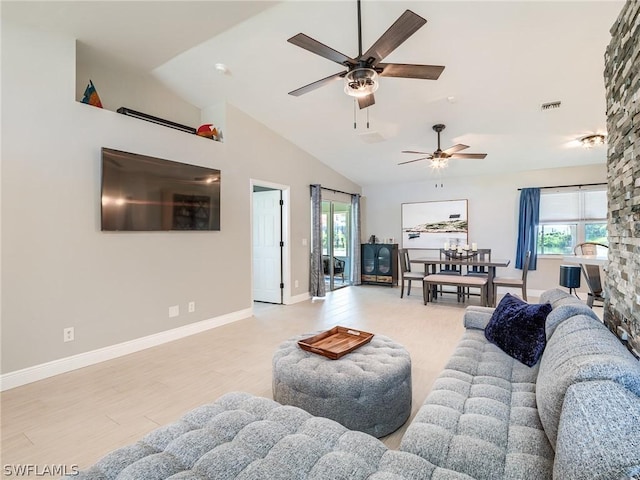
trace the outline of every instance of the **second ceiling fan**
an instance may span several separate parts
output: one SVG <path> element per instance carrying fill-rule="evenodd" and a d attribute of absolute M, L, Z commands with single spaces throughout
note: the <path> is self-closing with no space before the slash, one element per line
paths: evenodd
<path fill-rule="evenodd" d="M 402 151 L 402 153 L 406 153 L 426 156 L 416 159 L 398 163 L 400 165 L 426 160 L 431 160 L 431 166 L 434 168 L 444 168 L 447 164 L 449 159 L 483 159 L 488 155 L 485 153 L 456 153 L 462 150 L 469 148 L 469 146 L 462 144 L 457 144 L 441 151 L 440 142 L 440 133 L 447 127 L 443 124 L 437 124 L 432 127 L 437 133 L 437 150 L 431 153 L 407 150 Z"/>
<path fill-rule="evenodd" d="M 381 63 L 383 59 L 398 47 L 426 23 L 426 19 L 409 10 L 405 11 L 396 21 L 366 52 L 362 53 L 361 11 L 360 0 L 357 0 L 358 20 L 358 56 L 353 59 L 302 33 L 295 35 L 287 40 L 291 43 L 346 67 L 346 71 L 339 72 L 290 92 L 289 95 L 298 96 L 307 93 L 340 78 L 345 78 L 345 93 L 357 98 L 360 110 L 375 103 L 374 93 L 378 87 L 378 76 L 424 79 L 437 80 L 445 67 L 441 66 L 409 64 Z"/>

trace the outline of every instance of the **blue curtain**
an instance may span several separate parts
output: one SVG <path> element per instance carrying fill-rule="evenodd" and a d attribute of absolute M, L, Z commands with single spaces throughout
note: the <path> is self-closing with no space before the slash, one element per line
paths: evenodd
<path fill-rule="evenodd" d="M 536 270 L 537 262 L 537 232 L 539 221 L 540 188 L 525 188 L 521 190 L 520 199 L 518 237 L 515 268 L 519 269 L 523 268 L 527 251 L 531 251 L 529 270 Z"/>

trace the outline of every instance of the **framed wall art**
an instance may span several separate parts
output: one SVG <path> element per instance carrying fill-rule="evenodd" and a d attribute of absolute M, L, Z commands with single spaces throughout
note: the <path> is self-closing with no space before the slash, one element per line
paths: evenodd
<path fill-rule="evenodd" d="M 402 248 L 443 248 L 446 243 L 457 246 L 465 246 L 468 242 L 468 200 L 435 201 L 408 203 L 402 203 Z"/>

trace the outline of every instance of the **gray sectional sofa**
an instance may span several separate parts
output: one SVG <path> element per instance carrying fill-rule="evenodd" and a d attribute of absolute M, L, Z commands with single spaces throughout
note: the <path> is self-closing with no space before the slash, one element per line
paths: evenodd
<path fill-rule="evenodd" d="M 149 433 L 137 443 L 116 450 L 73 479 L 193 480 L 216 479 L 360 479 L 383 480 L 418 479 L 448 480 L 549 479 L 640 479 L 640 365 L 586 306 L 559 289 L 543 293 L 541 300 L 554 306 L 546 321 L 547 344 L 540 362 L 533 367 L 525 366 L 485 339 L 484 328 L 491 318 L 492 309 L 468 306 L 464 318 L 466 331 L 459 345 L 403 437 L 399 450 L 390 450 L 377 439 L 362 432 L 352 431 L 329 419 L 313 416 L 303 410 L 245 393 L 231 393 L 190 412 L 176 422 Z"/>

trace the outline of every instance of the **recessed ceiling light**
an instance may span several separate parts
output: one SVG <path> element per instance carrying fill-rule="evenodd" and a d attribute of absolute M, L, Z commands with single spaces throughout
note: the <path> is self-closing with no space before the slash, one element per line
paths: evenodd
<path fill-rule="evenodd" d="M 457 98 L 454 96 L 448 96 L 447 99 L 448 102 L 451 103 L 455 103 L 457 102 Z"/>
<path fill-rule="evenodd" d="M 223 63 L 216 63 L 215 66 L 216 71 L 221 74 L 228 74 L 229 72 L 229 70 L 227 66 Z"/>

